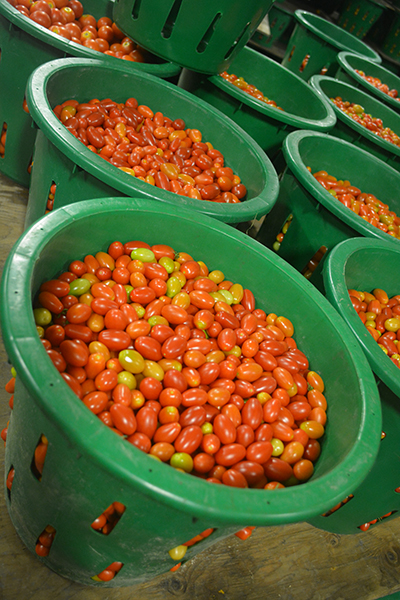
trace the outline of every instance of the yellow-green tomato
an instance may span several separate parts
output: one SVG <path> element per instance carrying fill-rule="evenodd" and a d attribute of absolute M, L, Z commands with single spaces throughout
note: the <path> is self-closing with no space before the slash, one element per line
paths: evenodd
<path fill-rule="evenodd" d="M 276 438 L 272 438 L 271 443 L 273 448 L 272 455 L 276 457 L 281 455 L 282 454 L 284 449 L 284 445 L 282 441 L 280 439 Z"/>
<path fill-rule="evenodd" d="M 167 290 L 166 295 L 170 298 L 172 298 L 181 291 L 182 285 L 180 281 L 177 277 L 173 276 L 168 279 L 167 284 Z"/>
<path fill-rule="evenodd" d="M 192 457 L 188 454 L 184 452 L 174 453 L 170 460 L 171 467 L 183 469 L 185 472 L 190 473 L 193 469 L 193 461 Z"/>
<path fill-rule="evenodd" d="M 229 291 L 232 296 L 233 300 L 232 304 L 239 304 L 241 301 L 243 297 L 244 292 L 243 287 L 241 284 L 235 283 L 230 287 Z"/>
<path fill-rule="evenodd" d="M 156 325 L 169 325 L 169 323 L 166 318 L 161 315 L 154 315 L 147 320 L 148 322 L 151 326 L 152 327 Z"/>
<path fill-rule="evenodd" d="M 137 385 L 137 381 L 135 376 L 131 372 L 127 371 L 122 371 L 118 374 L 117 378 L 118 384 L 125 384 L 131 390 L 132 390 L 136 389 Z"/>
<path fill-rule="evenodd" d="M 175 262 L 170 258 L 166 256 L 160 258 L 158 262 L 164 267 L 169 274 L 174 272 L 175 268 Z"/>
<path fill-rule="evenodd" d="M 172 560 L 179 561 L 185 556 L 187 550 L 187 546 L 183 545 L 179 545 L 169 551 L 169 554 L 172 559 Z"/>
<path fill-rule="evenodd" d="M 37 308 L 33 310 L 36 327 L 37 326 L 44 327 L 44 326 L 49 325 L 52 319 L 52 317 L 51 313 L 48 309 L 42 308 Z"/>
<path fill-rule="evenodd" d="M 165 373 L 161 366 L 157 362 L 149 360 L 144 360 L 144 368 L 141 374 L 145 377 L 152 377 L 158 381 L 162 381 L 164 377 Z"/>
<path fill-rule="evenodd" d="M 205 422 L 201 427 L 202 431 L 204 435 L 211 433 L 213 433 L 213 427 L 212 423 L 208 422 Z"/>
<path fill-rule="evenodd" d="M 91 284 L 89 280 L 85 279 L 79 279 L 79 278 L 69 283 L 71 284 L 70 285 L 70 289 L 69 294 L 75 296 L 80 296 L 86 293 L 90 290 L 91 286 Z"/>
<path fill-rule="evenodd" d="M 131 253 L 131 259 L 134 260 L 139 260 L 146 263 L 154 262 L 156 261 L 155 256 L 152 250 L 145 248 L 135 248 Z"/>
<path fill-rule="evenodd" d="M 131 373 L 135 374 L 140 373 L 144 370 L 145 366 L 145 362 L 141 354 L 134 350 L 130 349 L 126 349 L 119 352 L 118 358 L 121 365 L 125 370 Z"/>
<path fill-rule="evenodd" d="M 233 298 L 232 294 L 227 290 L 222 289 L 218 291 L 224 298 L 224 302 L 230 305 L 232 304 L 234 299 Z"/>

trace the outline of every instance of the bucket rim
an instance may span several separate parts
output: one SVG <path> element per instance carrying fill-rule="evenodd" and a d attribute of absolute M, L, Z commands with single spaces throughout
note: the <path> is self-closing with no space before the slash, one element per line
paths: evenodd
<path fill-rule="evenodd" d="M 261 114 L 262 115 L 276 120 L 288 125 L 299 128 L 299 127 L 321 131 L 326 131 L 331 128 L 336 124 L 336 115 L 333 109 L 329 104 L 325 103 L 326 115 L 324 119 L 313 119 L 304 117 L 267 105 L 263 102 L 242 91 L 236 87 L 219 75 L 214 75 L 209 78 L 210 82 L 223 91 Z M 263 62 L 272 69 L 280 70 L 286 73 L 292 87 L 291 92 L 293 94 L 293 87 L 296 86 L 303 92 L 310 94 L 320 102 L 321 98 L 311 86 L 297 75 L 284 67 L 271 58 L 264 55 L 246 46 L 241 52 L 248 54 L 249 58 Z"/>
<path fill-rule="evenodd" d="M 348 90 L 349 97 L 360 96 L 363 102 L 374 106 L 382 119 L 384 121 L 385 113 L 390 116 L 399 121 L 399 134 L 400 132 L 400 115 L 390 107 L 371 95 L 364 91 L 351 85 L 334 78 L 323 75 L 314 75 L 309 79 L 309 84 L 315 88 L 327 101 L 331 103 L 338 119 L 365 138 L 387 152 L 391 153 L 395 156 L 400 156 L 400 147 L 376 135 L 365 127 L 355 121 L 341 110 L 336 107 L 322 88 L 324 82 L 333 82 L 339 89 Z"/>
<path fill-rule="evenodd" d="M 374 69 L 385 77 L 387 75 L 390 79 L 398 81 L 399 92 L 400 94 L 400 77 L 399 77 L 381 65 L 369 60 L 363 56 L 350 52 L 344 51 L 339 53 L 338 52 L 337 61 L 340 67 L 367 90 L 374 95 L 381 99 L 384 103 L 388 104 L 398 110 L 400 110 L 400 102 L 390 96 L 377 88 L 356 72 L 354 67 L 349 62 L 354 58 L 361 61 L 366 64 L 372 64 Z M 382 83 L 386 83 L 384 80 Z"/>
<path fill-rule="evenodd" d="M 365 238 L 356 238 L 342 241 L 329 254 L 325 263 L 323 273 L 324 284 L 327 296 L 354 333 L 362 348 L 374 373 L 400 398 L 400 377 L 399 370 L 378 346 L 374 339 L 364 326 L 353 307 L 346 287 L 346 268 L 349 260 L 358 253 L 366 253 L 370 250 L 378 250 L 382 255 L 382 260 L 395 256 L 400 266 L 400 250 L 382 241 Z"/>
<path fill-rule="evenodd" d="M 298 8 L 294 13 L 296 19 L 302 26 L 309 30 L 315 35 L 331 45 L 336 49 L 343 50 L 351 50 L 356 53 L 369 57 L 376 62 L 381 63 L 382 61 L 380 55 L 366 44 L 340 27 L 313 13 Z M 351 45 L 347 46 L 342 42 L 337 41 L 333 36 L 326 32 L 323 28 L 327 29 L 333 33 L 337 30 L 339 30 L 342 37 L 348 39 Z M 360 48 L 359 53 L 356 48 Z M 355 45 L 355 49 L 351 47 Z"/>
<path fill-rule="evenodd" d="M 284 141 L 283 146 L 283 152 L 286 163 L 304 188 L 320 203 L 337 217 L 354 229 L 360 234 L 364 236 L 377 238 L 392 245 L 399 245 L 400 241 L 393 238 L 364 220 L 341 204 L 326 190 L 321 185 L 308 170 L 303 160 L 299 147 L 302 141 L 307 138 L 319 139 L 323 138 L 333 145 L 337 145 L 339 150 L 346 149 L 358 153 L 363 156 L 366 162 L 379 162 L 383 172 L 390 171 L 391 175 L 398 178 L 400 187 L 400 172 L 378 158 L 373 156 L 367 151 L 339 138 L 325 134 L 305 130 L 303 131 L 296 131 L 289 134 Z"/>
<path fill-rule="evenodd" d="M 277 173 L 271 161 L 256 142 L 244 131 L 221 112 L 202 100 L 166 81 L 155 77 L 148 73 L 135 71 L 128 73 L 117 65 L 111 67 L 100 61 L 72 58 L 66 58 L 47 62 L 36 69 L 29 78 L 26 90 L 26 97 L 31 116 L 39 128 L 50 142 L 74 163 L 98 179 L 127 196 L 135 195 L 138 189 L 142 196 L 151 199 L 156 197 L 165 203 L 176 203 L 178 198 L 181 206 L 193 209 L 198 213 L 204 214 L 229 223 L 240 223 L 265 215 L 275 204 L 279 190 L 279 182 Z M 191 106 L 195 103 L 202 111 L 207 113 L 218 125 L 231 133 L 233 140 L 239 140 L 241 148 L 245 147 L 259 166 L 264 187 L 257 196 L 236 204 L 217 203 L 188 198 L 153 186 L 119 170 L 102 158 L 94 156 L 93 152 L 71 134 L 55 115 L 47 99 L 47 87 L 53 76 L 59 76 L 67 70 L 77 70 L 88 69 L 92 72 L 97 70 L 104 73 L 104 78 L 110 72 L 120 72 L 123 77 L 132 79 L 135 83 L 147 82 L 163 91 L 169 91 L 178 96 Z"/>

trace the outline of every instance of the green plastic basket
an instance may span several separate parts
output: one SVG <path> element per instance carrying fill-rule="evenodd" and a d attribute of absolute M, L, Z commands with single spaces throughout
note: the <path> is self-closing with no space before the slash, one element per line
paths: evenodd
<path fill-rule="evenodd" d="M 307 80 L 313 75 L 325 72 L 329 75 L 335 73 L 337 68 L 337 56 L 338 52 L 346 50 L 369 58 L 378 63 L 382 62 L 379 54 L 359 39 L 338 26 L 314 14 L 300 10 L 295 10 L 295 17 L 297 22 L 287 48 L 282 64 L 302 78 Z"/>
<path fill-rule="evenodd" d="M 268 21 L 270 30 L 270 34 L 268 35 L 257 29 L 251 37 L 250 42 L 255 44 L 262 49 L 268 49 L 281 39 L 283 35 L 287 33 L 289 28 L 294 22 L 294 18 L 293 13 L 282 6 L 277 1 L 268 12 Z"/>
<path fill-rule="evenodd" d="M 369 31 L 383 13 L 385 6 L 378 0 L 348 0 L 341 11 L 341 12 L 337 25 L 341 27 L 358 38 L 362 39 Z"/>
<path fill-rule="evenodd" d="M 26 224 L 30 224 L 44 214 L 50 187 L 54 181 L 57 186 L 54 203 L 54 208 L 89 198 L 114 195 L 116 191 L 121 195 L 158 199 L 162 202 L 189 208 L 229 223 L 240 223 L 263 216 L 271 209 L 277 197 L 279 186 L 278 177 L 270 161 L 256 143 L 229 119 L 209 105 L 174 85 L 145 73 L 133 72 L 128 75 L 117 65 L 112 68 L 99 61 L 91 61 L 79 59 L 65 59 L 47 63 L 35 71 L 29 81 L 27 89 L 27 100 L 32 117 L 39 127 L 35 148 L 26 220 Z M 225 155 L 226 162 L 242 179 L 248 190 L 248 199 L 238 204 L 228 204 L 190 199 L 155 187 L 121 171 L 101 158 L 96 156 L 69 132 L 58 120 L 51 108 L 72 96 L 80 101 L 87 101 L 94 97 L 123 101 L 134 95 L 141 104 L 145 104 L 173 119 L 183 118 L 187 126 L 201 130 L 204 139 L 210 142 Z"/>
<path fill-rule="evenodd" d="M 268 526 L 311 519 L 327 510 L 360 484 L 372 466 L 379 448 L 382 423 L 378 392 L 372 372 L 356 340 L 335 310 L 319 292 L 284 261 L 241 232 L 200 214 L 193 218 L 193 212 L 183 208 L 135 198 L 101 198 L 61 208 L 34 224 L 18 241 L 9 256 L 3 273 L 0 318 L 6 351 L 17 373 L 14 403 L 7 435 L 5 470 L 16 469 L 11 494 L 5 493 L 9 513 L 16 529 L 27 548 L 33 552 L 38 534 L 50 523 L 57 531 L 48 557 L 42 560 L 60 575 L 87 584 L 95 584 L 91 578 L 114 561 L 123 561 L 124 567 L 108 585 L 119 586 L 146 580 L 175 566 L 167 552 L 210 527 L 217 529 L 207 540 L 189 548 L 185 560 L 214 542 L 248 525 Z M 258 307 L 287 316 L 292 320 L 299 346 L 309 359 L 311 367 L 323 375 L 329 407 L 326 429 L 312 478 L 305 484 L 278 490 L 240 489 L 214 485 L 155 461 L 104 426 L 77 398 L 54 369 L 37 335 L 32 312 L 32 303 L 41 283 L 67 269 L 70 261 L 107 247 L 116 239 L 125 242 L 139 239 L 149 243 L 165 243 L 180 251 L 186 251 L 212 269 L 221 269 L 227 277 L 252 290 Z M 89 525 L 115 500 L 127 507 L 121 519 L 109 536 L 98 534 Z M 49 444 L 41 482 L 32 474 L 31 465 L 34 450 L 42 433 L 47 437 Z"/>
<path fill-rule="evenodd" d="M 359 318 L 351 303 L 347 289 L 353 289 L 370 292 L 376 288 L 384 289 L 390 297 L 397 294 L 400 290 L 399 280 L 392 275 L 400 270 L 400 249 L 379 240 L 365 239 L 358 238 L 344 241 L 331 252 L 324 266 L 323 274 L 326 296 L 349 326 L 360 344 L 377 379 L 382 407 L 384 437 L 381 442 L 378 457 L 371 471 L 361 485 L 354 493 L 354 498 L 338 510 L 338 516 L 345 524 L 358 520 L 359 524 L 369 523 L 377 518 L 378 522 L 400 516 L 400 476 L 398 468 L 398 434 L 400 426 L 400 375 L 399 370 L 378 346 Z M 322 521 L 320 517 L 315 524 Z M 377 526 L 374 522 L 371 527 Z"/>
<path fill-rule="evenodd" d="M 306 131 L 289 134 L 283 145 L 283 152 L 287 166 L 280 182 L 280 193 L 274 208 L 265 220 L 257 235 L 257 240 L 270 248 L 275 244 L 276 238 L 289 216 L 294 216 L 280 246 L 278 254 L 301 272 L 305 271 L 309 262 L 321 247 L 325 246 L 327 250 L 310 278 L 311 282 L 323 290 L 321 272 L 325 260 L 331 250 L 339 243 L 348 238 L 361 236 L 377 238 L 400 249 L 400 242 L 372 225 L 345 207 L 320 185 L 312 174 L 320 170 L 325 170 L 338 179 L 348 180 L 363 191 L 374 194 L 400 215 L 400 200 L 398 192 L 400 184 L 400 173 L 367 152 L 350 143 L 335 137 Z M 311 174 L 307 168 L 311 167 Z"/>
<path fill-rule="evenodd" d="M 1 51 L 0 70 L 1 89 L 0 94 L 0 132 L 5 122 L 7 126 L 7 134 L 4 158 L 0 158 L 0 171 L 8 177 L 24 187 L 29 187 L 30 177 L 28 172 L 31 162 L 36 132 L 32 125 L 32 120 L 23 109 L 23 104 L 27 80 L 35 68 L 51 60 L 68 56 L 87 58 L 98 58 L 111 67 L 116 63 L 123 63 L 125 72 L 145 71 L 162 78 L 171 78 L 178 75 L 180 67 L 171 63 L 160 62 L 158 58 L 154 57 L 154 64 L 126 62 L 81 46 L 63 38 L 36 24 L 13 8 L 6 0 L 0 0 L 0 47 Z M 113 0 L 85 0 L 85 10 L 97 18 L 104 16 L 112 18 Z"/>
<path fill-rule="evenodd" d="M 355 70 L 363 71 L 365 75 L 379 78 L 381 82 L 387 85 L 391 89 L 395 89 L 400 93 L 400 78 L 382 66 L 360 56 L 351 53 L 342 52 L 338 54 L 337 60 L 339 67 L 335 77 L 341 81 L 348 83 L 353 86 L 361 89 L 374 96 L 395 110 L 400 111 L 400 101 L 383 92 L 367 81 L 360 75 Z"/>
<path fill-rule="evenodd" d="M 253 85 L 283 108 L 283 111 L 258 100 L 218 75 L 197 80 L 195 86 L 189 86 L 193 93 L 218 109 L 233 120 L 249 134 L 263 149 L 272 160 L 280 150 L 283 141 L 290 132 L 300 128 L 322 132 L 330 131 L 336 123 L 334 111 L 310 86 L 274 60 L 250 48 L 245 48 L 240 52 L 232 63 L 228 72 L 244 78 L 246 82 Z M 184 72 L 178 85 L 185 85 Z"/>
<path fill-rule="evenodd" d="M 359 104 L 364 108 L 365 112 L 377 118 L 381 118 L 385 127 L 389 127 L 400 136 L 400 114 L 360 89 L 331 77 L 314 75 L 310 80 L 311 87 L 320 92 L 321 96 L 333 107 L 337 117 L 336 127 L 330 133 L 366 150 L 390 165 L 400 172 L 400 147 L 393 144 L 378 136 L 354 120 L 334 105 L 330 98 L 340 96 L 343 100 Z"/>
<path fill-rule="evenodd" d="M 195 4 L 190 0 L 115 0 L 113 18 L 122 31 L 137 41 L 143 47 L 166 59 L 197 72 L 212 74 L 221 72 L 227 68 L 236 55 L 245 45 L 272 5 L 274 0 L 250 0 L 245 3 L 238 0 L 220 0 Z"/>

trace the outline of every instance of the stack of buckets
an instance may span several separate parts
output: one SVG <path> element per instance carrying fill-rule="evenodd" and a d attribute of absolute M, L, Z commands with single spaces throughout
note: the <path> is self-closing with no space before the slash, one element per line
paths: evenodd
<path fill-rule="evenodd" d="M 348 534 L 387 514 L 393 519 L 399 503 L 390 476 L 376 477 L 383 461 L 393 460 L 397 410 L 393 398 L 399 393 L 391 378 L 385 380 L 369 354 L 364 355 L 360 333 L 335 300 L 336 289 L 343 291 L 348 279 L 328 287 L 343 263 L 349 264 L 348 285 L 371 285 L 354 273 L 370 256 L 385 248 L 390 266 L 399 258 L 398 242 L 389 240 L 338 207 L 316 188 L 308 169 L 341 170 L 357 186 L 356 173 L 369 178 L 370 191 L 380 195 L 379 182 L 384 176 L 391 191 L 398 186 L 400 174 L 366 151 L 334 137 L 337 115 L 321 90 L 308 84 L 308 78 L 321 72 L 336 74 L 338 51 L 351 51 L 379 64 L 381 58 L 360 40 L 317 16 L 296 10 L 297 23 L 282 65 L 244 47 L 273 3 L 254 0 L 244 3 L 221 0 L 194 19 L 191 1 L 158 3 L 115 0 L 111 16 L 122 31 L 158 57 L 153 65 L 128 65 L 108 57 L 69 51 L 62 59 L 63 41 L 29 24 L 4 0 L 0 0 L 1 23 L 26 31 L 28 53 L 38 60 L 13 88 L 19 88 L 18 107 L 26 99 L 30 114 L 20 130 L 21 113 L 2 117 L 9 130 L 3 173 L 30 189 L 25 232 L 10 253 L 3 273 L 1 319 L 4 344 L 17 374 L 13 408 L 7 435 L 5 475 L 15 469 L 13 488 L 4 492 L 11 519 L 24 544 L 33 552 L 38 535 L 49 524 L 57 531 L 49 555 L 41 560 L 60 575 L 88 585 L 117 587 L 145 581 L 175 566 L 168 551 L 212 527 L 212 535 L 188 549 L 185 560 L 246 525 L 270 526 L 305 520 L 325 530 Z M 321 453 L 313 476 L 307 484 L 267 491 L 216 486 L 154 461 L 103 426 L 76 398 L 48 362 L 32 318 L 32 303 L 42 282 L 65 270 L 71 261 L 107 247 L 114 239 L 163 243 L 187 252 L 254 291 L 258 307 L 290 317 L 307 356 L 323 375 L 329 398 L 329 417 Z M 249 195 L 238 206 L 196 201 L 161 190 L 117 171 L 80 144 L 55 117 L 51 108 L 67 99 L 111 98 L 119 102 L 132 95 L 172 118 L 183 118 L 189 127 L 197 127 L 225 156 L 226 164 L 242 174 Z M 228 69 L 271 96 L 284 110 L 269 107 L 227 83 L 219 74 Z M 114 501 L 126 506 L 119 525 L 109 537 L 100 535 L 89 526 Z M 327 247 L 322 274 L 309 282 L 301 273 L 304 262 L 323 245 Z M 33 453 L 42 434 L 50 441 L 43 478 L 35 477 L 31 466 Z M 332 250 L 340 241 L 356 237 L 372 239 L 354 260 Z M 94 577 L 115 560 L 124 566 L 110 583 Z M 291 214 L 293 221 L 278 254 L 273 250 L 276 235 Z M 27 122 L 32 129 L 21 165 L 17 157 Z M 44 215 L 51 185 L 57 185 L 53 212 Z M 260 225 L 256 241 L 240 231 L 256 221 Z M 8 41 L 1 37 L 2 63 L 7 67 Z M 386 285 L 386 276 L 375 260 L 381 278 L 375 287 Z M 0 107 L 12 104 L 0 93 Z M 24 173 L 33 153 L 30 178 Z"/>

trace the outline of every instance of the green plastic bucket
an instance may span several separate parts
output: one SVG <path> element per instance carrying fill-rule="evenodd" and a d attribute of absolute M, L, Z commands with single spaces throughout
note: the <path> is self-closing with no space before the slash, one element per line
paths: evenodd
<path fill-rule="evenodd" d="M 360 75 L 355 70 L 363 71 L 365 75 L 379 78 L 382 83 L 388 85 L 389 89 L 395 89 L 400 93 L 400 78 L 382 66 L 360 56 L 350 53 L 342 52 L 338 54 L 337 60 L 339 67 L 335 77 L 338 79 L 363 90 L 375 97 L 395 110 L 400 111 L 400 101 L 383 92 L 367 81 Z"/>
<path fill-rule="evenodd" d="M 250 0 L 245 3 L 238 0 L 220 0 L 195 4 L 190 0 L 115 0 L 113 14 L 113 18 L 122 31 L 137 41 L 141 46 L 166 59 L 197 72 L 212 74 L 221 72 L 227 68 L 235 56 L 245 45 L 275 0 Z"/>
<path fill-rule="evenodd" d="M 389 29 L 383 41 L 381 46 L 383 53 L 394 60 L 398 61 L 400 58 L 400 45 L 399 41 L 400 29 L 400 14 L 398 10 L 397 10 L 392 21 Z"/>
<path fill-rule="evenodd" d="M 367 152 L 350 143 L 333 136 L 304 131 L 289 134 L 283 145 L 283 153 L 287 167 L 280 181 L 280 193 L 274 209 L 266 218 L 257 235 L 257 240 L 269 248 L 272 248 L 288 217 L 294 216 L 279 248 L 279 255 L 301 272 L 305 271 L 309 262 L 321 247 L 325 246 L 327 250 L 310 278 L 311 282 L 322 290 L 321 270 L 329 252 L 339 243 L 347 238 L 363 236 L 382 240 L 396 248 L 400 248 L 400 242 L 369 223 L 345 207 L 337 200 L 311 175 L 320 170 L 325 170 L 338 179 L 348 180 L 363 191 L 374 194 L 400 215 L 400 200 L 398 192 L 400 184 L 400 173 Z M 307 168 L 311 167 L 311 174 Z"/>
<path fill-rule="evenodd" d="M 23 109 L 23 104 L 27 80 L 36 67 L 54 59 L 70 56 L 86 58 L 98 58 L 111 67 L 117 62 L 122 62 L 126 73 L 144 71 L 163 78 L 171 78 L 177 76 L 181 68 L 174 64 L 162 62 L 154 56 L 154 64 L 127 62 L 95 51 L 65 39 L 36 24 L 13 8 L 6 0 L 0 0 L 0 47 L 1 51 L 0 70 L 1 89 L 0 94 L 0 132 L 5 122 L 7 126 L 7 134 L 4 158 L 0 158 L 0 171 L 8 177 L 24 187 L 29 187 L 30 177 L 28 171 L 31 161 L 36 132 L 32 125 L 32 120 Z M 97 18 L 104 16 L 112 18 L 113 1 L 109 0 L 85 0 L 85 10 Z"/>
<path fill-rule="evenodd" d="M 324 72 L 328 74 L 334 74 L 337 68 L 337 56 L 338 52 L 346 50 L 369 58 L 378 63 L 382 62 L 379 54 L 363 42 L 340 27 L 314 14 L 300 10 L 295 10 L 295 17 L 297 22 L 287 48 L 282 64 L 302 78 L 308 80 L 311 76 Z"/>
<path fill-rule="evenodd" d="M 57 530 L 48 558 L 40 559 L 60 575 L 85 584 L 95 584 L 91 578 L 115 560 L 125 564 L 109 585 L 99 582 L 99 586 L 119 586 L 144 581 L 175 566 L 168 552 L 211 526 L 217 529 L 207 540 L 189 548 L 185 560 L 214 542 L 248 525 L 268 526 L 311 519 L 327 510 L 360 484 L 372 466 L 379 448 L 381 429 L 379 396 L 372 372 L 356 340 L 335 310 L 319 292 L 284 261 L 241 232 L 200 214 L 193 218 L 193 212 L 183 208 L 135 198 L 101 198 L 61 208 L 32 225 L 12 249 L 3 273 L 0 318 L 6 351 L 17 373 L 13 408 L 7 435 L 5 472 L 14 467 L 15 475 L 10 494 L 5 493 L 8 510 L 15 527 L 27 548 L 33 552 L 38 535 L 49 524 Z M 324 380 L 328 405 L 328 419 L 319 457 L 312 478 L 304 484 L 277 490 L 238 489 L 210 483 L 155 461 L 109 430 L 81 403 L 55 370 L 38 338 L 32 312 L 32 302 L 42 282 L 66 270 L 70 261 L 108 247 L 113 240 L 126 242 L 132 239 L 171 245 L 177 251 L 186 251 L 212 269 L 221 269 L 226 276 L 252 290 L 258 307 L 291 318 L 300 348 Z M 89 525 L 114 501 L 123 503 L 127 509 L 109 536 L 99 535 Z M 49 444 L 41 481 L 34 477 L 30 466 L 36 445 L 42 433 L 47 437 Z"/>
<path fill-rule="evenodd" d="M 349 326 L 360 344 L 377 379 L 382 407 L 384 436 L 381 441 L 378 457 L 372 469 L 362 484 L 354 493 L 354 498 L 337 511 L 337 518 L 349 525 L 355 522 L 362 524 L 378 519 L 378 522 L 399 516 L 400 506 L 398 459 L 398 434 L 400 426 L 400 375 L 399 370 L 378 346 L 359 318 L 351 303 L 347 289 L 353 289 L 370 292 L 376 288 L 384 289 L 390 297 L 398 293 L 400 289 L 399 280 L 393 275 L 400 271 L 400 249 L 378 240 L 357 238 L 345 241 L 338 245 L 330 254 L 324 266 L 323 274 L 326 296 Z M 315 523 L 317 527 L 324 518 L 321 517 Z M 394 512 L 389 517 L 384 516 Z"/>
<path fill-rule="evenodd" d="M 249 41 L 251 43 L 262 49 L 268 49 L 281 39 L 283 35 L 287 33 L 289 28 L 294 22 L 293 12 L 288 10 L 276 2 L 272 6 L 268 12 L 268 20 L 270 31 L 269 35 L 257 29 L 252 36 Z"/>
<path fill-rule="evenodd" d="M 274 60 L 248 47 L 240 52 L 232 63 L 228 72 L 244 78 L 246 82 L 255 86 L 265 95 L 282 107 L 283 111 L 258 100 L 218 75 L 197 80 L 195 86 L 189 86 L 193 93 L 218 109 L 233 120 L 249 134 L 260 145 L 270 158 L 274 159 L 287 135 L 297 129 L 305 129 L 326 132 L 332 129 L 336 122 L 334 111 L 310 86 Z M 179 84 L 185 86 L 183 71 Z"/>
<path fill-rule="evenodd" d="M 369 31 L 383 13 L 385 6 L 378 0 L 348 0 L 343 7 L 338 22 L 337 20 L 337 25 L 341 27 L 358 38 L 362 39 Z"/>
<path fill-rule="evenodd" d="M 185 91 L 170 83 L 142 72 L 133 72 L 128 75 L 118 64 L 111 68 L 100 61 L 93 61 L 78 59 L 62 59 L 39 67 L 30 78 L 27 89 L 27 100 L 32 117 L 39 127 L 35 148 L 26 220 L 26 224 L 30 224 L 44 214 L 49 191 L 53 181 L 57 186 L 54 203 L 54 208 L 89 198 L 114 195 L 137 196 L 145 198 L 155 198 L 162 202 L 189 208 L 228 223 L 240 223 L 263 216 L 271 209 L 277 197 L 279 186 L 278 177 L 271 163 L 262 150 L 250 137 L 220 112 Z M 52 108 L 72 95 L 81 102 L 96 97 L 123 101 L 134 95 L 141 104 L 145 104 L 173 119 L 183 118 L 187 126 L 201 130 L 204 140 L 210 141 L 225 156 L 226 162 L 242 179 L 248 190 L 248 199 L 238 204 L 227 204 L 190 199 L 153 186 L 121 171 L 101 158 L 96 156 L 69 132 L 53 113 Z"/>
<path fill-rule="evenodd" d="M 390 165 L 400 171 L 400 147 L 393 144 L 378 136 L 354 120 L 334 105 L 330 99 L 339 96 L 346 101 L 353 102 L 361 105 L 367 113 L 373 117 L 382 119 L 384 127 L 389 127 L 400 136 L 400 114 L 360 89 L 331 77 L 314 75 L 310 80 L 311 87 L 318 91 L 333 108 L 337 117 L 336 127 L 331 130 L 331 134 L 359 146 Z"/>

